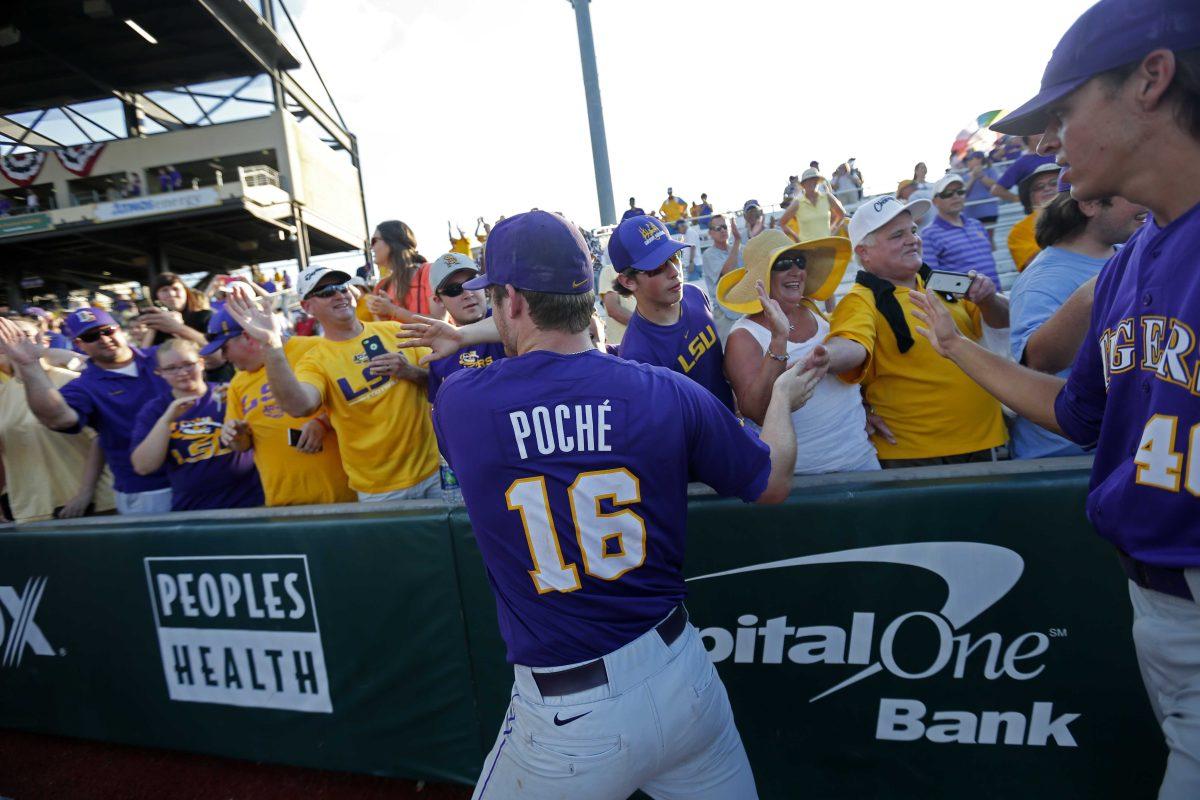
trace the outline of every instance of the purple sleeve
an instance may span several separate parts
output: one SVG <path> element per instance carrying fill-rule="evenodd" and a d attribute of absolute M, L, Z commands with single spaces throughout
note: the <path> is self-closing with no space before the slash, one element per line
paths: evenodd
<path fill-rule="evenodd" d="M 59 388 L 60 394 L 70 407 L 76 412 L 78 419 L 74 426 L 64 429 L 60 429 L 60 432 L 72 434 L 77 433 L 84 427 L 92 424 L 92 418 L 95 411 L 95 406 L 93 398 L 86 388 L 86 384 L 82 384 L 80 379 L 76 379 Z"/>
<path fill-rule="evenodd" d="M 710 392 L 691 380 L 681 376 L 677 383 L 681 393 L 687 437 L 689 473 L 691 477 L 707 484 L 721 495 L 738 497 L 746 502 L 754 502 L 766 490 L 771 468 L 769 447 L 755 435 L 746 430 L 738 419 Z"/>
<path fill-rule="evenodd" d="M 1101 359 L 1098 323 L 1104 312 L 1102 304 L 1095 304 L 1088 331 L 1076 357 L 1066 384 L 1055 399 L 1055 417 L 1065 436 L 1083 447 L 1095 444 L 1099 435 L 1107 400 L 1107 392 Z"/>
<path fill-rule="evenodd" d="M 145 439 L 165 409 L 162 399 L 155 399 L 143 407 L 139 412 L 134 422 L 129 440 L 131 453 Z M 169 404 L 173 398 L 168 395 L 165 401 Z"/>
<path fill-rule="evenodd" d="M 1005 189 L 1011 189 L 1016 182 L 1018 172 L 1023 166 L 1020 157 L 1010 165 L 996 182 Z"/>

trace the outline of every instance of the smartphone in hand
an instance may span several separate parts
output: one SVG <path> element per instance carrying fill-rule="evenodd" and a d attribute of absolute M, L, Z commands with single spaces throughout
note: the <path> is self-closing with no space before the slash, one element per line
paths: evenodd
<path fill-rule="evenodd" d="M 362 342 L 365 353 L 369 359 L 387 352 L 387 351 L 378 335 L 373 335 L 363 340 Z"/>
<path fill-rule="evenodd" d="M 961 296 L 966 294 L 972 282 L 972 278 L 964 274 L 953 272 L 933 270 L 926 285 L 926 289 L 939 293 L 956 295 Z"/>

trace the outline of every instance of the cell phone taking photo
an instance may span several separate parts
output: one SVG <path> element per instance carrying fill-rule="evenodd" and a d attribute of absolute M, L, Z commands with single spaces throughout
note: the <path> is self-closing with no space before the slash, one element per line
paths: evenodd
<path fill-rule="evenodd" d="M 364 339 L 362 343 L 364 351 L 368 358 L 373 358 L 376 356 L 386 353 L 387 351 L 378 335 L 374 335 Z"/>
<path fill-rule="evenodd" d="M 301 429 L 288 428 L 288 441 L 290 446 L 297 447 L 302 433 Z"/>
<path fill-rule="evenodd" d="M 927 289 L 936 292 L 961 296 L 966 294 L 972 282 L 972 277 L 959 273 L 936 270 L 932 270 L 926 285 Z"/>

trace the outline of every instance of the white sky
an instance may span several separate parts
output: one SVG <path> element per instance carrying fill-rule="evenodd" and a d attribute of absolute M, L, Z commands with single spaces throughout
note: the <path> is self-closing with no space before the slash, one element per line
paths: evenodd
<path fill-rule="evenodd" d="M 955 135 L 985 110 L 1015 107 L 1035 92 L 1053 45 L 1090 0 L 1007 0 L 1002 5 L 933 1 L 911 3 L 764 1 L 739 3 L 594 0 L 591 11 L 617 215 L 633 194 L 644 209 L 657 209 L 668 185 L 690 202 L 704 190 L 717 208 L 739 207 L 748 197 L 777 204 L 787 179 L 816 158 L 827 176 L 838 162 L 855 155 L 870 192 L 890 191 L 921 159 L 940 175 Z M 588 228 L 600 224 L 573 8 L 567 0 L 289 0 L 289 7 L 350 128 L 359 136 L 370 223 L 397 217 L 411 224 L 428 259 L 445 250 L 447 217 L 471 233 L 478 215 L 490 220 L 536 207 L 559 211 Z"/>

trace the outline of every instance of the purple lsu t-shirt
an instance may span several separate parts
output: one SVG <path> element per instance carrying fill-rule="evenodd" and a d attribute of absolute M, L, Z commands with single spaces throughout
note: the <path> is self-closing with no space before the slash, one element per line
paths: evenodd
<path fill-rule="evenodd" d="M 172 511 L 257 507 L 265 504 L 261 482 L 253 460 L 253 451 L 235 452 L 220 444 L 219 437 L 225 414 L 224 403 L 219 401 L 213 385 L 209 384 L 203 397 L 179 419 L 172 423 L 165 468 L 172 490 Z M 168 391 L 153 399 L 139 413 L 133 428 L 132 441 L 134 448 L 142 442 L 174 398 Z"/>
<path fill-rule="evenodd" d="M 656 325 L 635 312 L 631 318 L 617 352 L 621 358 L 667 368 L 686 376 L 708 389 L 731 412 L 735 410 L 732 392 L 724 374 L 722 345 L 717 335 L 708 298 L 698 287 L 684 284 L 682 294 L 680 320 L 668 326 Z"/>
<path fill-rule="evenodd" d="M 461 369 L 475 369 L 487 367 L 506 355 L 502 344 L 492 342 L 479 345 L 470 345 L 447 357 L 430 363 L 427 385 L 427 396 L 430 403 L 434 403 L 438 390 L 448 376 Z"/>
<path fill-rule="evenodd" d="M 161 470 L 145 476 L 137 475 L 130 461 L 132 427 L 138 414 L 152 398 L 168 390 L 165 381 L 155 373 L 156 347 L 146 349 L 132 348 L 137 376 L 130 376 L 89 363 L 79 377 L 64 385 L 59 391 L 66 402 L 78 415 L 78 424 L 63 432 L 76 433 L 86 425 L 97 432 L 101 448 L 113 475 L 114 488 L 121 493 L 135 493 L 165 489 L 169 484 L 165 472 Z"/>
<path fill-rule="evenodd" d="M 1200 271 L 1196 267 L 1200 243 L 1200 203 L 1163 229 L 1149 219 L 1105 266 L 1098 277 L 1089 331 L 1055 404 L 1056 420 L 1069 438 L 1082 445 L 1097 443 L 1087 502 L 1088 516 L 1098 533 L 1135 558 L 1154 565 L 1181 568 L 1200 567 L 1200 341 Z"/>
<path fill-rule="evenodd" d="M 704 481 L 721 494 L 754 502 L 765 489 L 770 472 L 769 449 L 705 389 L 669 370 L 619 359 L 598 351 L 567 355 L 536 351 L 497 362 L 485 370 L 460 370 L 444 382 L 432 415 L 441 450 L 455 471 L 496 598 L 499 623 L 511 662 L 534 667 L 560 666 L 593 659 L 621 647 L 649 630 L 684 599 L 686 592 L 682 571 L 685 550 L 688 480 Z"/>

